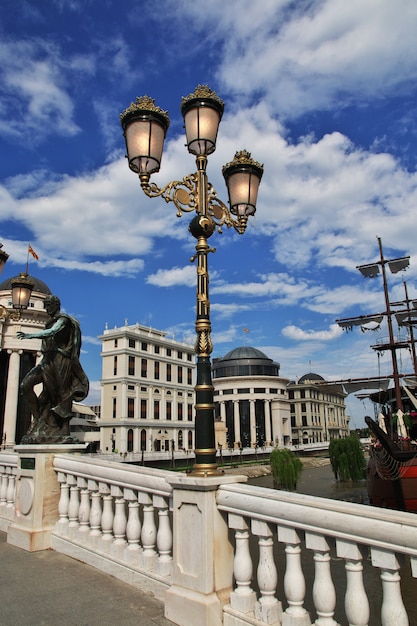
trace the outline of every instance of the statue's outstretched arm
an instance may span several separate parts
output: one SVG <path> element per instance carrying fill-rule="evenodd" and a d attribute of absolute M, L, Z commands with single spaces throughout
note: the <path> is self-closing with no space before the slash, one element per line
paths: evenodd
<path fill-rule="evenodd" d="M 65 326 L 65 318 L 58 318 L 56 322 L 50 328 L 42 330 L 36 333 L 26 333 L 19 331 L 16 333 L 17 339 L 22 339 L 47 338 L 53 336 L 60 330 Z"/>

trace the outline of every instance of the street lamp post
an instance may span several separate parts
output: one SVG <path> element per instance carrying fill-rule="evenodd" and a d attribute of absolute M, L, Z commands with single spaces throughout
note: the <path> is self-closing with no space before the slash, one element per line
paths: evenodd
<path fill-rule="evenodd" d="M 197 172 L 186 176 L 180 181 L 172 181 L 162 188 L 150 182 L 150 175 L 160 170 L 164 141 L 169 125 L 169 118 L 167 112 L 156 106 L 154 100 L 146 96 L 139 97 L 120 116 L 126 143 L 129 166 L 139 177 L 142 189 L 149 198 L 161 197 L 167 202 L 174 202 L 179 218 L 184 213 L 195 212 L 188 229 L 197 241 L 195 255 L 190 261 L 197 261 L 197 277 L 196 340 L 197 366 L 195 432 L 195 463 L 191 474 L 204 476 L 220 474 L 217 469 L 214 424 L 214 407 L 210 357 L 212 350 L 209 291 L 208 253 L 216 251 L 208 245 L 208 239 L 216 229 L 221 233 L 223 226 L 232 227 L 241 235 L 245 232 L 249 215 L 255 215 L 258 189 L 263 172 L 263 166 L 251 158 L 251 154 L 244 150 L 236 153 L 234 159 L 223 167 L 222 171 L 228 190 L 229 208 L 218 198 L 217 193 L 206 177 L 207 156 L 215 151 L 218 129 L 224 108 L 223 101 L 209 87 L 199 85 L 193 93 L 182 99 L 181 110 L 184 120 L 188 151 L 196 157 Z"/>

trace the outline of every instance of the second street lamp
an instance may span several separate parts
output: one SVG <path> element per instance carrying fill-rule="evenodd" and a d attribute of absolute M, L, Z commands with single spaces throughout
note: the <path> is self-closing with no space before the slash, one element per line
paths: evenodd
<path fill-rule="evenodd" d="M 154 100 L 146 96 L 139 97 L 120 116 L 126 143 L 129 166 L 139 177 L 142 189 L 149 198 L 161 197 L 167 202 L 173 202 L 177 210 L 177 216 L 191 212 L 196 213 L 189 226 L 189 230 L 197 242 L 195 256 L 190 260 L 197 261 L 196 343 L 197 363 L 195 433 L 195 461 L 192 474 L 206 476 L 217 474 L 213 390 L 210 356 L 212 351 L 209 292 L 208 253 L 216 251 L 208 245 L 208 239 L 216 229 L 221 233 L 223 226 L 232 227 L 240 234 L 245 233 L 248 217 L 255 214 L 258 189 L 263 172 L 263 166 L 251 158 L 251 154 L 244 150 L 236 153 L 234 159 L 222 168 L 228 191 L 230 209 L 219 199 L 215 190 L 208 181 L 206 172 L 208 155 L 215 151 L 218 129 L 224 108 L 223 101 L 209 87 L 199 85 L 193 93 L 182 99 L 181 110 L 184 120 L 188 151 L 196 157 L 197 172 L 187 175 L 180 181 L 172 181 L 162 188 L 150 182 L 151 174 L 159 171 L 162 157 L 164 140 L 169 126 L 169 118 L 167 112 L 156 106 Z"/>

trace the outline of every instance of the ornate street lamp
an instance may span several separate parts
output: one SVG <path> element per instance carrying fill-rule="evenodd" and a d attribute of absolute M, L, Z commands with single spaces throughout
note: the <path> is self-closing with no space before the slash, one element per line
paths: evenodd
<path fill-rule="evenodd" d="M 142 189 L 149 198 L 161 197 L 167 202 L 173 202 L 180 218 L 184 212 L 196 213 L 189 226 L 189 231 L 197 239 L 196 254 L 190 261 L 197 261 L 197 281 L 196 340 L 197 365 L 195 435 L 195 463 L 191 474 L 205 476 L 217 474 L 213 392 L 210 357 L 212 351 L 209 292 L 208 253 L 216 250 L 209 247 L 207 240 L 216 229 L 221 234 L 223 226 L 232 227 L 240 234 L 245 233 L 248 217 L 255 214 L 258 189 L 263 173 L 263 166 L 251 158 L 251 154 L 244 150 L 236 153 L 234 159 L 222 168 L 228 190 L 230 210 L 217 196 L 217 192 L 208 181 L 206 172 L 208 155 L 215 151 L 217 134 L 224 108 L 223 101 L 207 86 L 198 85 L 194 93 L 182 99 L 181 110 L 184 120 L 188 151 L 196 157 L 197 172 L 187 175 L 180 181 L 172 181 L 162 188 L 150 182 L 151 174 L 159 171 L 162 157 L 164 140 L 170 123 L 167 112 L 156 106 L 154 100 L 146 96 L 138 98 L 120 116 L 126 144 L 129 167 L 138 174 Z"/>
<path fill-rule="evenodd" d="M 27 273 L 22 272 L 19 276 L 11 280 L 12 304 L 12 311 L 0 304 L 0 319 L 11 319 L 15 321 L 19 320 L 21 316 L 21 311 L 28 308 L 30 296 L 34 287 L 34 283 L 28 277 Z"/>

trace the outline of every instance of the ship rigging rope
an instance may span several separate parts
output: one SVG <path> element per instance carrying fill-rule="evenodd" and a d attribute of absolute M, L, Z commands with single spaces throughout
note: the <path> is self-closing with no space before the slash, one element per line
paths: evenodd
<path fill-rule="evenodd" d="M 375 463 L 377 474 L 383 480 L 397 480 L 401 478 L 405 475 L 406 471 L 412 464 L 414 460 L 413 458 L 404 462 L 396 460 L 381 446 L 377 448 L 371 448 L 370 453 Z"/>

